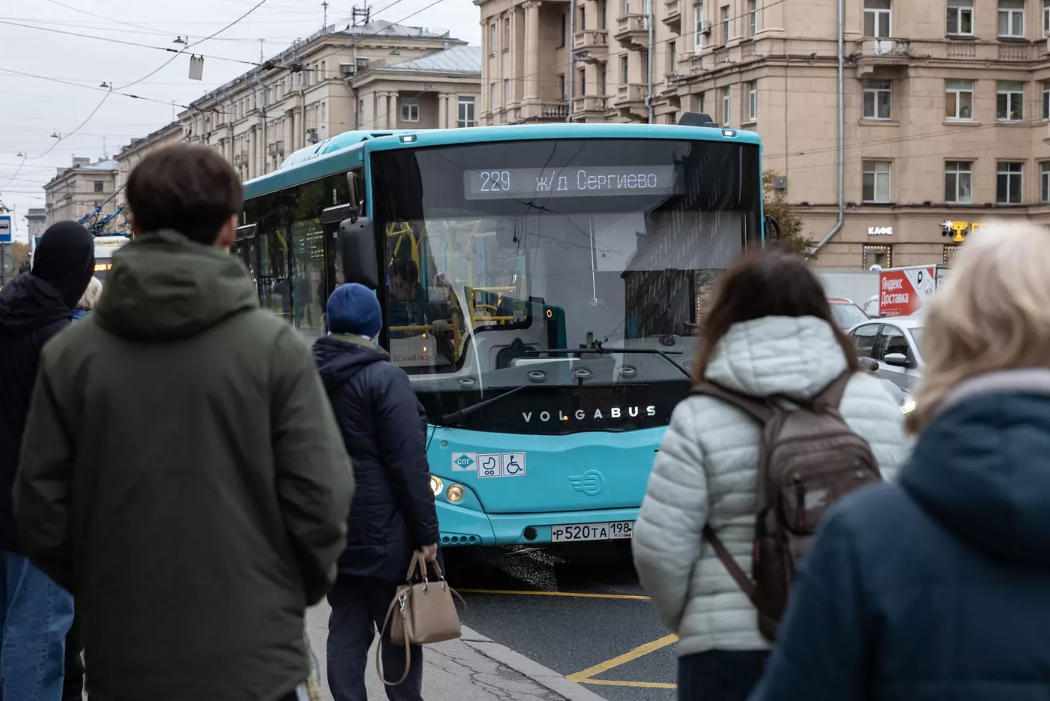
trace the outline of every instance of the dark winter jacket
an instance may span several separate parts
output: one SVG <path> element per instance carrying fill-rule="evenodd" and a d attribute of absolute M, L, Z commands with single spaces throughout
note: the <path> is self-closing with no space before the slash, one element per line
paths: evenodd
<path fill-rule="evenodd" d="M 291 326 L 258 307 L 254 285 L 236 257 L 168 232 L 139 237 L 118 251 L 97 311 L 68 328 L 44 348 L 15 493 L 16 520 L 26 550 L 36 564 L 74 594 L 88 660 L 88 690 L 93 701 L 274 701 L 290 691 L 309 674 L 304 638 L 304 609 L 326 595 L 345 544 L 345 524 L 352 493 L 352 471 L 308 347 Z"/>
<path fill-rule="evenodd" d="M 22 552 L 16 538 L 12 506 L 12 489 L 19 463 L 19 455 L 41 350 L 46 341 L 70 324 L 70 310 L 56 289 L 49 283 L 31 274 L 24 274 L 17 277 L 0 292 L 0 550 Z"/>
<path fill-rule="evenodd" d="M 429 470 L 426 454 L 426 417 L 405 373 L 390 362 L 387 354 L 364 339 L 346 336 L 328 336 L 314 342 L 314 354 L 352 462 L 357 486 L 348 523 L 347 549 L 340 561 L 340 572 L 356 576 L 377 578 L 392 582 L 403 580 L 413 549 L 439 541 L 439 533 L 434 496 L 429 483 Z"/>
<path fill-rule="evenodd" d="M 941 412 L 921 436 L 912 459 L 899 474 L 899 482 L 864 489 L 840 502 L 831 511 L 800 572 L 774 654 L 752 701 L 943 701 L 1036 701 L 1050 697 L 1050 370 L 1028 370 L 989 374 L 961 384 L 942 404 Z"/>

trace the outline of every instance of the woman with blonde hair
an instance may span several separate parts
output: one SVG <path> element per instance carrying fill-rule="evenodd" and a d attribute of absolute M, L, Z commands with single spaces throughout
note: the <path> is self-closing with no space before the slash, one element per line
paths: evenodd
<path fill-rule="evenodd" d="M 922 341 L 926 370 L 908 427 L 919 436 L 916 449 L 894 484 L 881 485 L 849 495 L 830 510 L 796 583 L 775 651 L 752 701 L 948 699 L 959 701 L 1050 698 L 1050 425 L 1050 233 L 1032 224 L 989 225 L 969 239 L 945 285 L 929 304 Z"/>
<path fill-rule="evenodd" d="M 72 321 L 76 321 L 89 314 L 95 309 L 101 296 L 103 288 L 101 281 L 97 277 L 92 277 L 85 292 L 73 311 Z"/>

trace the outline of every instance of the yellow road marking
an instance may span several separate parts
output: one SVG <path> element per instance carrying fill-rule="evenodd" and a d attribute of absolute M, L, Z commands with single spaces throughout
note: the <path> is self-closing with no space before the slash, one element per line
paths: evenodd
<path fill-rule="evenodd" d="M 457 589 L 462 593 L 467 593 L 491 595 L 517 595 L 540 596 L 611 599 L 632 600 L 649 600 L 649 597 L 640 595 L 604 594 L 596 593 L 580 593 L 558 592 L 534 591 L 495 590 L 477 589 Z"/>
<path fill-rule="evenodd" d="M 624 681 L 600 680 L 590 679 L 580 680 L 577 683 L 596 685 L 618 686 L 631 687 L 652 688 L 673 689 L 677 688 L 677 684 L 652 682 Z"/>
<path fill-rule="evenodd" d="M 642 645 L 612 659 L 598 664 L 582 671 L 566 676 L 568 680 L 576 682 L 591 681 L 592 677 L 632 661 L 638 658 L 675 643 L 678 638 L 673 634 Z"/>

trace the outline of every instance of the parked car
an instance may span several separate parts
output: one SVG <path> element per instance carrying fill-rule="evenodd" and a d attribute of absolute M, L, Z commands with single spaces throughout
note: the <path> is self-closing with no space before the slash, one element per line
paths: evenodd
<path fill-rule="evenodd" d="M 922 315 L 915 316 L 884 318 L 876 320 L 869 319 L 854 326 L 848 333 L 859 358 L 879 377 L 887 380 L 912 393 L 923 373 L 924 365 L 920 347 L 924 320 Z"/>
<path fill-rule="evenodd" d="M 903 414 L 909 414 L 916 407 L 914 396 L 910 391 L 903 389 L 892 381 L 881 378 L 878 378 L 893 398 L 898 402 L 900 409 Z M 861 365 L 865 367 L 869 372 L 875 373 L 879 370 L 880 364 L 879 362 L 869 358 L 860 358 Z"/>
<path fill-rule="evenodd" d="M 848 330 L 862 322 L 869 319 L 869 316 L 858 306 L 849 299 L 837 297 L 829 297 L 828 300 L 830 304 L 832 315 L 837 325 L 844 330 Z"/>
<path fill-rule="evenodd" d="M 879 295 L 873 295 L 865 302 L 862 308 L 866 315 L 872 318 L 876 318 L 880 316 Z"/>

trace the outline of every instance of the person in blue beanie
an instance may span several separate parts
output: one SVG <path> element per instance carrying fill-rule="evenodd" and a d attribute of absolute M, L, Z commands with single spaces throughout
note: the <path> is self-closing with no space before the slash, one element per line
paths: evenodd
<path fill-rule="evenodd" d="M 391 362 L 387 353 L 374 344 L 383 325 L 382 311 L 373 291 L 357 283 L 339 286 L 326 303 L 330 335 L 317 340 L 312 349 L 353 466 L 357 486 L 349 516 L 347 546 L 340 560 L 337 581 L 327 597 L 332 608 L 327 646 L 328 681 L 335 701 L 368 701 L 364 678 L 368 652 L 382 624 L 399 582 L 403 581 L 414 550 L 421 550 L 429 563 L 437 559 L 439 529 L 425 449 L 426 417 L 405 373 Z M 401 685 L 385 686 L 390 701 L 422 701 L 422 649 L 413 645 L 408 673 Z M 384 677 L 393 683 L 405 674 L 404 650 L 391 644 L 386 631 L 383 646 Z"/>

